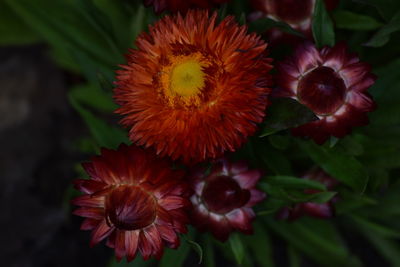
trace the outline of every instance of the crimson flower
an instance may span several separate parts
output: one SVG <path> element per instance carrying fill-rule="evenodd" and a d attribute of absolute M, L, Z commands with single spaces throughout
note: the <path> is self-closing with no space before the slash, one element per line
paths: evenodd
<path fill-rule="evenodd" d="M 293 134 L 299 136 L 307 136 L 313 139 L 317 144 L 323 144 L 331 135 L 340 138 L 350 133 L 352 128 L 356 126 L 362 126 L 368 124 L 368 118 L 367 113 L 375 109 L 375 104 L 367 90 L 375 82 L 375 76 L 371 73 L 369 64 L 360 61 L 357 56 L 348 53 L 347 47 L 343 42 L 332 47 L 325 47 L 319 51 L 312 43 L 308 42 L 299 46 L 292 57 L 278 64 L 278 73 L 276 77 L 278 87 L 274 93 L 277 97 L 289 97 L 298 101 L 312 110 L 319 119 L 301 126 L 292 130 Z"/>
<path fill-rule="evenodd" d="M 129 62 L 118 73 L 114 98 L 120 107 L 116 112 L 124 116 L 120 122 L 128 128 L 131 141 L 141 146 L 154 148 L 159 156 L 169 156 L 174 160 L 180 159 L 185 163 L 197 163 L 207 159 L 221 157 L 225 152 L 237 150 L 256 130 L 258 123 L 262 122 L 268 102 L 270 77 L 268 73 L 271 68 L 270 59 L 266 57 L 265 50 L 267 45 L 257 34 L 247 34 L 246 26 L 239 26 L 230 15 L 218 23 L 216 13 L 209 15 L 208 11 L 200 10 L 189 10 L 184 18 L 180 15 L 166 16 L 150 27 L 149 32 L 139 36 L 136 42 L 137 50 L 131 50 L 127 57 Z"/>
<path fill-rule="evenodd" d="M 148 7 L 149 6 L 153 6 L 155 13 L 160 14 L 164 11 L 168 10 L 172 12 L 180 12 L 185 13 L 191 8 L 203 8 L 207 9 L 217 7 L 221 4 L 230 1 L 228 0 L 144 0 L 144 5 Z"/>
<path fill-rule="evenodd" d="M 221 241 L 226 241 L 232 231 L 237 230 L 247 234 L 252 234 L 252 228 L 251 222 L 255 216 L 252 207 L 265 198 L 265 194 L 254 187 L 262 175 L 259 170 L 249 170 L 247 165 L 242 162 L 232 163 L 226 160 L 222 160 L 214 164 L 209 174 L 205 168 L 199 168 L 194 171 L 190 178 L 192 187 L 195 193 L 191 198 L 193 209 L 191 213 L 191 221 L 193 225 L 201 231 L 210 231 L 215 237 Z"/>
<path fill-rule="evenodd" d="M 250 15 L 250 19 L 253 20 L 264 17 L 267 17 L 276 21 L 281 21 L 289 24 L 292 28 L 305 35 L 308 39 L 313 40 L 311 26 L 312 28 L 312 18 L 316 1 L 314 0 L 251 0 L 251 4 L 256 11 Z M 271 43 L 276 44 L 283 42 L 288 43 L 297 43 L 303 39 L 286 33 L 274 28 L 267 31 L 267 34 Z M 325 0 L 325 3 L 328 10 L 334 9 L 340 0 Z"/>
<path fill-rule="evenodd" d="M 325 219 L 333 217 L 335 213 L 335 209 L 334 204 L 338 199 L 335 197 L 329 201 L 325 203 L 315 203 L 311 202 L 299 203 L 291 207 L 285 207 L 280 210 L 276 216 L 280 219 L 286 219 L 290 221 L 293 221 L 303 216 L 309 216 L 317 218 Z M 327 190 L 333 190 L 339 183 L 339 182 L 321 169 L 317 168 L 313 168 L 301 178 L 317 181 L 326 186 Z M 309 189 L 304 193 L 313 194 L 320 192 L 319 190 Z"/>
<path fill-rule="evenodd" d="M 179 238 L 177 234 L 186 232 L 186 223 L 188 222 L 185 209 L 190 205 L 187 194 L 189 187 L 182 182 L 183 172 L 171 170 L 170 166 L 168 161 L 157 158 L 153 153 L 134 146 L 121 145 L 117 151 L 102 149 L 100 156 L 93 157 L 91 161 L 82 165 L 91 178 L 89 180 L 81 179 L 75 180 L 75 187 L 85 194 L 74 199 L 72 203 L 81 207 L 74 211 L 75 215 L 86 217 L 81 226 L 81 230 L 93 230 L 90 245 L 92 246 L 107 238 L 106 245 L 115 249 L 117 261 L 126 256 L 128 261 L 134 260 L 138 250 L 146 261 L 152 255 L 159 259 L 162 255 L 164 247 L 177 248 L 179 244 Z"/>

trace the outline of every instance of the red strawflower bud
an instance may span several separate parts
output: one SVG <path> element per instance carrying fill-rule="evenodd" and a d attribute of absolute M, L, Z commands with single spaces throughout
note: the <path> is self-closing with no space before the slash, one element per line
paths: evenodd
<path fill-rule="evenodd" d="M 247 234 L 252 234 L 252 228 L 251 222 L 255 216 L 252 207 L 265 198 L 265 194 L 254 187 L 262 175 L 259 170 L 249 170 L 247 165 L 241 162 L 231 163 L 226 160 L 222 160 L 215 163 L 208 175 L 205 168 L 200 168 L 194 171 L 191 176 L 191 183 L 192 187 L 195 192 L 191 199 L 193 206 L 191 217 L 192 224 L 201 231 L 210 231 L 215 237 L 221 241 L 226 241 L 232 231 L 237 230 Z"/>
<path fill-rule="evenodd" d="M 278 73 L 276 77 L 277 85 L 274 95 L 280 97 L 291 97 L 311 109 L 319 119 L 301 126 L 292 130 L 293 135 L 311 137 L 317 144 L 323 144 L 331 135 L 340 138 L 350 133 L 352 128 L 368 124 L 367 112 L 374 110 L 375 104 L 367 90 L 375 81 L 376 77 L 371 72 L 369 64 L 359 61 L 359 57 L 348 53 L 347 47 L 343 42 L 332 47 L 325 47 L 319 51 L 312 43 L 308 42 L 299 46 L 292 57 L 278 64 Z"/>
<path fill-rule="evenodd" d="M 250 15 L 250 20 L 254 20 L 263 17 L 267 17 L 276 21 L 281 21 L 287 23 L 294 29 L 304 34 L 307 39 L 312 39 L 312 19 L 316 0 L 252 0 L 251 3 L 256 11 Z M 273 45 L 283 42 L 288 43 L 297 43 L 303 39 L 286 33 L 274 28 L 267 31 L 270 43 Z M 340 0 L 325 0 L 325 3 L 328 10 L 334 9 Z"/>
<path fill-rule="evenodd" d="M 212 8 L 217 7 L 221 4 L 230 1 L 228 0 L 144 0 L 144 5 L 148 7 L 153 6 L 155 14 L 161 14 L 163 11 L 168 10 L 172 12 L 180 12 L 185 13 L 191 8 L 201 8 L 208 9 Z"/>
<path fill-rule="evenodd" d="M 300 203 L 296 204 L 291 207 L 285 207 L 280 210 L 276 216 L 280 219 L 286 219 L 290 221 L 293 221 L 303 216 L 309 216 L 317 218 L 326 219 L 333 217 L 335 213 L 334 203 L 338 199 L 335 197 L 329 201 L 325 203 L 316 203 L 310 202 Z M 339 183 L 339 182 L 321 169 L 317 168 L 313 168 L 305 174 L 302 178 L 317 181 L 325 185 L 328 190 L 334 189 Z M 307 189 L 304 193 L 313 194 L 320 192 L 319 190 L 311 189 Z"/>
<path fill-rule="evenodd" d="M 134 260 L 138 250 L 145 260 L 154 255 L 158 259 L 162 257 L 164 246 L 176 249 L 179 245 L 179 238 L 177 234 L 187 232 L 186 225 L 188 221 L 186 214 L 186 208 L 191 205 L 187 198 L 189 187 L 182 182 L 183 172 L 171 170 L 169 162 L 158 158 L 150 152 L 134 146 L 121 145 L 117 151 L 102 149 L 100 156 L 93 157 L 91 161 L 82 165 L 91 178 L 90 180 L 79 179 L 75 181 L 75 187 L 85 194 L 74 199 L 72 203 L 81 207 L 74 211 L 75 215 L 86 217 L 81 226 L 81 230 L 92 230 L 92 236 L 90 244 L 92 246 L 107 238 L 106 245 L 115 249 L 117 261 L 126 256 L 128 261 Z"/>

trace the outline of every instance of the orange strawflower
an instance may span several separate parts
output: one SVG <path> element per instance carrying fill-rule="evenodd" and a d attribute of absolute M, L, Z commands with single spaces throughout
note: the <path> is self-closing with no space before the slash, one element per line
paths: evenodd
<path fill-rule="evenodd" d="M 220 157 L 225 151 L 233 151 L 245 142 L 246 138 L 256 132 L 257 124 L 263 120 L 270 90 L 268 86 L 270 79 L 268 73 L 271 68 L 270 59 L 266 57 L 266 44 L 257 34 L 246 34 L 247 26 L 239 26 L 231 16 L 226 18 L 218 25 L 216 12 L 210 17 L 208 11 L 190 10 L 184 18 L 180 15 L 166 16 L 148 28 L 150 33 L 144 33 L 139 36 L 136 42 L 137 49 L 132 49 L 127 56 L 128 62 L 118 73 L 114 98 L 121 107 L 116 111 L 125 117 L 120 121 L 123 125 L 130 128 L 129 136 L 134 143 L 147 147 L 153 147 L 159 155 L 167 155 L 175 159 L 181 158 L 185 163 L 202 161 L 206 159 Z"/>

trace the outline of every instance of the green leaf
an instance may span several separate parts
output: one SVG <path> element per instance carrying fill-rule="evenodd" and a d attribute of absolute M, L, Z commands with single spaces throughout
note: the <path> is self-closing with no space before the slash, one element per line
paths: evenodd
<path fill-rule="evenodd" d="M 310 194 L 311 197 L 309 198 L 308 202 L 321 203 L 319 204 L 326 203 L 332 199 L 337 193 L 338 192 L 320 192 L 318 193 Z"/>
<path fill-rule="evenodd" d="M 286 154 L 281 151 L 274 148 L 266 142 L 261 142 L 265 140 L 258 139 L 255 145 L 255 150 L 256 148 L 258 158 L 260 158 L 264 166 L 269 168 L 271 171 L 277 175 L 292 175 L 293 173 L 291 163 L 288 159 Z"/>
<path fill-rule="evenodd" d="M 149 16 L 147 15 L 145 7 L 143 5 L 139 5 L 137 9 L 134 12 L 131 23 L 131 29 L 133 40 L 135 40 L 139 34 L 143 32 L 146 28 L 148 23 L 148 20 L 147 22 Z"/>
<path fill-rule="evenodd" d="M 389 22 L 389 23 L 381 28 L 365 45 L 367 46 L 376 47 L 381 47 L 388 43 L 390 39 L 390 35 L 395 32 L 400 30 L 400 11 L 393 16 L 393 17 Z"/>
<path fill-rule="evenodd" d="M 77 10 L 73 2 L 68 1 L 36 0 L 34 4 L 31 0 L 6 0 L 10 7 L 28 24 L 54 47 L 65 50 L 79 51 L 87 55 L 88 57 L 95 58 L 98 65 L 102 64 L 108 66 L 112 66 L 120 62 L 121 58 L 109 52 L 110 48 L 104 39 L 84 18 Z M 64 12 L 59 12 L 60 9 Z"/>
<path fill-rule="evenodd" d="M 400 232 L 394 229 L 389 228 L 380 224 L 370 221 L 367 219 L 353 214 L 349 217 L 353 220 L 360 226 L 364 228 L 369 231 L 372 231 L 378 234 L 382 237 L 387 238 L 391 238 L 396 239 L 400 238 Z"/>
<path fill-rule="evenodd" d="M 114 56 L 120 61 L 122 62 L 123 58 L 120 50 L 119 50 L 117 42 L 112 28 L 112 24 L 108 17 L 95 5 L 93 4 L 92 0 L 75 0 L 76 9 L 77 9 L 93 28 L 94 30 L 98 32 L 101 37 L 105 40 Z"/>
<path fill-rule="evenodd" d="M 271 135 L 267 137 L 271 145 L 275 148 L 281 150 L 285 150 L 289 147 L 290 143 L 290 139 L 288 135 Z"/>
<path fill-rule="evenodd" d="M 390 262 L 390 266 L 400 267 L 400 247 L 397 241 L 386 238 L 379 233 L 379 231 L 374 231 L 363 223 L 358 222 L 357 226 L 354 228 L 362 234 L 369 240 L 371 245 L 375 246 L 376 250 L 389 262 Z"/>
<path fill-rule="evenodd" d="M 240 265 L 243 261 L 245 253 L 245 251 L 241 238 L 238 233 L 232 233 L 229 239 L 229 243 L 233 254 L 237 263 Z"/>
<path fill-rule="evenodd" d="M 293 247 L 294 246 L 288 245 L 287 250 L 289 261 L 289 266 L 292 267 L 301 267 L 301 257 L 300 253 Z"/>
<path fill-rule="evenodd" d="M 245 236 L 243 237 L 243 241 L 245 245 L 249 248 L 259 266 L 264 267 L 273 267 L 275 266 L 273 258 L 273 247 L 272 242 L 268 233 L 265 227 L 258 222 L 254 222 L 253 225 L 254 231 L 253 235 Z"/>
<path fill-rule="evenodd" d="M 354 0 L 352 1 L 357 2 L 372 6 L 378 10 L 382 17 L 388 21 L 389 19 L 393 17 L 396 12 L 400 9 L 400 1 L 396 0 Z"/>
<path fill-rule="evenodd" d="M 311 110 L 306 107 L 302 105 L 297 101 L 289 98 L 277 98 L 272 101 L 272 105 L 267 109 L 267 115 L 264 124 L 265 126 L 261 133 L 260 137 L 264 137 L 270 135 L 279 131 L 299 126 L 301 125 L 318 119 Z"/>
<path fill-rule="evenodd" d="M 26 23 L 10 8 L 5 1 L 0 1 L 0 45 L 4 46 L 7 45 L 26 45 L 39 42 L 41 39 L 31 28 L 27 23 Z"/>
<path fill-rule="evenodd" d="M 365 189 L 368 181 L 368 174 L 363 165 L 355 158 L 347 154 L 341 149 L 338 147 L 331 148 L 331 149 L 324 146 L 320 146 L 311 141 L 307 141 L 297 140 L 302 150 L 306 152 L 314 162 L 322 168 L 329 174 L 336 179 L 349 186 L 355 190 L 362 193 Z"/>
<path fill-rule="evenodd" d="M 157 262 L 153 259 L 150 259 L 145 261 L 139 256 L 136 257 L 132 262 L 128 263 L 124 257 L 120 262 L 117 262 L 114 255 L 107 266 L 110 267 L 133 267 L 131 266 L 138 267 L 146 267 L 155 266 L 153 265 Z"/>
<path fill-rule="evenodd" d="M 289 176 L 268 176 L 266 182 L 268 183 L 274 186 L 275 186 L 283 188 L 296 189 L 315 189 L 325 191 L 326 189 L 325 185 L 322 184 L 316 181 Z"/>
<path fill-rule="evenodd" d="M 206 267 L 215 267 L 214 244 L 213 246 L 212 237 L 208 234 L 204 234 L 202 240 L 203 246 L 205 251 L 204 252 L 204 263 Z"/>
<path fill-rule="evenodd" d="M 261 34 L 272 28 L 277 28 L 282 31 L 287 33 L 301 37 L 305 36 L 301 33 L 295 30 L 288 24 L 284 22 L 280 21 L 273 20 L 269 18 L 263 18 L 250 22 L 249 23 L 249 31 L 257 32 L 257 33 Z"/>
<path fill-rule="evenodd" d="M 365 196 L 355 195 L 354 193 L 345 191 L 341 191 L 340 193 L 341 199 L 341 201 L 338 201 L 335 205 L 336 210 L 337 214 L 351 214 L 356 210 L 363 207 L 368 206 L 369 209 L 372 208 L 371 206 L 377 205 L 377 201 L 373 199 L 369 198 Z"/>
<path fill-rule="evenodd" d="M 378 22 L 375 18 L 360 14 L 354 13 L 350 11 L 344 10 L 338 10 L 333 13 L 334 22 L 335 21 L 336 28 L 358 31 L 362 30 L 366 31 L 370 30 L 374 30 L 382 26 L 382 23 Z"/>
<path fill-rule="evenodd" d="M 265 220 L 270 228 L 283 238 L 287 240 L 287 242 L 299 251 L 303 252 L 307 256 L 323 266 L 345 266 L 352 267 L 361 266 L 360 260 L 350 254 L 341 240 L 337 231 L 333 225 L 326 221 L 321 221 L 313 219 L 304 218 L 293 223 L 278 222 L 273 219 Z"/>
<path fill-rule="evenodd" d="M 333 197 L 338 193 L 334 192 L 323 192 L 315 193 L 311 194 L 296 190 L 291 190 L 283 188 L 279 186 L 273 186 L 269 184 L 261 182 L 258 186 L 264 191 L 272 198 L 280 199 L 290 204 L 293 203 L 311 202 L 320 203 L 325 203 L 329 201 Z"/>
<path fill-rule="evenodd" d="M 316 45 L 320 48 L 325 45 L 332 46 L 335 44 L 335 35 L 332 21 L 327 11 L 323 0 L 316 0 L 312 24 L 312 29 L 313 35 Z"/>
<path fill-rule="evenodd" d="M 112 97 L 110 93 L 108 94 L 97 87 L 89 85 L 82 85 L 76 86 L 70 89 L 69 93 L 73 98 L 82 103 L 96 109 L 100 111 L 109 112 L 114 111 L 118 106 L 112 101 Z"/>
<path fill-rule="evenodd" d="M 188 255 L 190 250 L 189 243 L 187 242 L 183 242 L 177 250 L 167 249 L 166 249 L 162 258 L 158 266 L 161 267 L 172 267 L 170 266 L 178 267 L 183 266 L 184 263 Z"/>
<path fill-rule="evenodd" d="M 123 131 L 118 128 L 113 127 L 108 125 L 102 120 L 93 115 L 90 111 L 86 109 L 75 99 L 73 95 L 70 94 L 69 97 L 70 102 L 75 109 L 81 116 L 84 120 L 88 127 L 92 135 L 96 141 L 99 147 L 113 148 L 117 148 L 122 142 L 127 144 L 130 142 L 127 138 L 127 134 Z"/>

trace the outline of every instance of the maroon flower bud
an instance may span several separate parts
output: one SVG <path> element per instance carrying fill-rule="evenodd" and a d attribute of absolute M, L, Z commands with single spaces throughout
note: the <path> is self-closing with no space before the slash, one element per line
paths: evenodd
<path fill-rule="evenodd" d="M 75 187 L 85 194 L 74 199 L 72 203 L 81 207 L 73 213 L 86 218 L 81 225 L 81 230 L 92 230 L 91 246 L 92 246 L 107 238 L 107 246 L 115 249 L 117 261 L 126 256 L 128 261 L 134 260 L 138 250 L 145 260 L 153 255 L 159 259 L 163 253 L 164 246 L 175 248 L 179 246 L 179 238 L 177 234 L 186 232 L 186 225 L 188 221 L 185 210 L 191 203 L 187 200 L 189 187 L 182 182 L 183 172 L 171 170 L 169 162 L 158 158 L 152 153 L 133 146 L 121 145 L 117 151 L 103 149 L 100 156 L 93 157 L 91 162 L 82 164 L 91 179 L 87 180 L 80 179 L 75 181 Z"/>
<path fill-rule="evenodd" d="M 312 18 L 316 0 L 251 0 L 252 5 L 256 11 L 250 15 L 250 20 L 263 17 L 267 17 L 276 21 L 281 21 L 287 23 L 294 29 L 305 35 L 305 37 L 311 40 L 312 38 L 312 33 L 311 29 L 312 25 Z M 294 44 L 301 42 L 302 38 L 285 33 L 277 29 L 274 28 L 267 31 L 267 34 L 272 45 L 280 43 L 290 43 Z M 334 9 L 340 0 L 325 0 L 325 3 L 328 10 Z"/>
<path fill-rule="evenodd" d="M 252 234 L 252 228 L 251 222 L 255 216 L 252 207 L 265 198 L 265 194 L 254 187 L 261 176 L 261 172 L 257 170 L 249 170 L 246 164 L 242 162 L 231 163 L 226 160 L 221 160 L 212 167 L 211 171 L 207 176 L 205 168 L 201 168 L 194 171 L 190 177 L 191 181 L 192 187 L 195 192 L 191 199 L 193 206 L 191 217 L 192 224 L 201 231 L 210 231 L 215 237 L 221 241 L 226 241 L 232 231 L 237 230 L 247 234 Z"/>
<path fill-rule="evenodd" d="M 277 218 L 282 220 L 286 220 L 293 221 L 303 216 L 309 216 L 317 218 L 326 219 L 333 217 L 335 213 L 334 203 L 337 199 L 335 197 L 329 201 L 325 203 L 315 203 L 311 202 L 299 203 L 296 204 L 291 207 L 285 207 L 279 210 L 277 214 Z M 334 189 L 339 183 L 338 181 L 319 168 L 313 168 L 305 174 L 302 178 L 317 181 L 325 185 L 328 190 Z M 319 190 L 311 189 L 307 189 L 304 193 L 310 194 L 314 194 L 320 192 Z"/>
<path fill-rule="evenodd" d="M 217 7 L 221 4 L 230 1 L 228 0 L 144 0 L 144 5 L 148 7 L 149 6 L 154 5 L 154 12 L 160 15 L 163 11 L 168 10 L 172 12 L 180 12 L 185 13 L 191 8 L 203 8 L 207 9 Z"/>
<path fill-rule="evenodd" d="M 343 42 L 331 47 L 325 47 L 319 51 L 312 43 L 307 42 L 299 46 L 292 57 L 278 64 L 276 79 L 278 88 L 274 92 L 275 96 L 293 98 L 312 110 L 319 119 L 301 126 L 292 130 L 293 135 L 311 137 L 317 144 L 323 144 L 331 135 L 340 138 L 350 133 L 353 127 L 367 125 L 368 121 L 367 113 L 375 109 L 375 104 L 367 90 L 375 81 L 375 77 L 371 72 L 370 66 L 366 63 L 360 62 L 357 56 L 348 53 L 347 47 Z"/>

